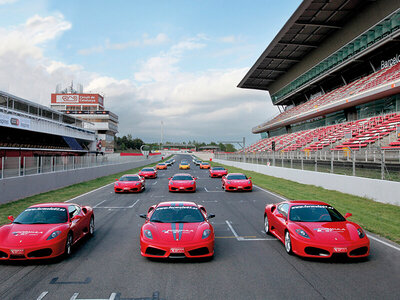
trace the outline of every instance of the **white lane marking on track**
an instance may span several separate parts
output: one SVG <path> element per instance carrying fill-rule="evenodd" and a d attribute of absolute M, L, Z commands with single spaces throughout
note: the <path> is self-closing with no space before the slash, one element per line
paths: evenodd
<path fill-rule="evenodd" d="M 48 291 L 45 291 L 41 293 L 37 299 L 38 300 L 42 300 L 48 293 Z"/>
<path fill-rule="evenodd" d="M 400 251 L 400 248 L 388 243 L 377 238 L 370 235 L 367 235 L 369 238 L 379 242 L 385 245 L 398 251 Z"/>
<path fill-rule="evenodd" d="M 277 239 L 271 238 L 245 238 L 241 236 L 238 235 L 231 224 L 231 222 L 227 220 L 225 221 L 231 231 L 235 237 L 238 241 L 264 241 L 271 240 L 275 240 Z"/>
<path fill-rule="evenodd" d="M 110 297 L 105 299 L 101 298 L 103 299 L 96 299 L 98 298 L 94 299 L 95 298 L 87 299 L 82 299 L 84 298 L 79 299 L 77 298 L 79 295 L 79 293 L 74 293 L 72 297 L 71 296 L 70 300 L 115 300 L 117 295 L 117 293 L 111 293 Z"/>
<path fill-rule="evenodd" d="M 152 185 L 158 184 L 157 183 L 157 181 L 155 181 Z"/>
<path fill-rule="evenodd" d="M 64 202 L 69 202 L 79 198 L 86 195 L 99 190 L 104 188 L 115 183 L 112 183 L 114 182 L 108 184 L 93 190 L 86 193 L 85 193 L 73 198 L 66 201 Z"/>
<path fill-rule="evenodd" d="M 252 185 L 255 187 L 263 191 L 272 195 L 285 201 L 290 200 L 284 197 L 279 195 L 267 190 L 260 187 L 256 185 Z"/>
<path fill-rule="evenodd" d="M 206 192 L 217 192 L 219 193 L 224 191 L 209 191 L 205 186 L 204 188 Z"/>
<path fill-rule="evenodd" d="M 374 237 L 370 235 L 368 235 L 368 237 L 382 244 L 394 249 L 398 251 L 400 251 L 400 248 L 386 242 L 378 238 Z M 255 185 L 252 185 L 255 187 L 265 192 L 275 196 L 285 201 L 290 200 L 274 193 L 264 189 Z"/>
<path fill-rule="evenodd" d="M 97 208 L 112 209 L 124 209 L 133 208 L 138 202 L 139 201 L 141 200 L 139 199 L 137 199 L 133 204 L 127 207 L 115 207 L 101 206 L 94 207 Z"/>
<path fill-rule="evenodd" d="M 76 300 L 79 294 L 80 293 L 74 293 L 72 297 L 71 296 L 70 300 Z"/>
<path fill-rule="evenodd" d="M 95 208 L 97 207 L 106 201 L 108 200 L 106 199 L 100 202 L 96 205 L 92 208 Z"/>

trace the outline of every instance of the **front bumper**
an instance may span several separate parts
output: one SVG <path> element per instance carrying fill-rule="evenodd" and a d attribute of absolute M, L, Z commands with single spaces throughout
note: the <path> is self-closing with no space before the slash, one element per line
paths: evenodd
<path fill-rule="evenodd" d="M 297 255 L 305 257 L 314 257 L 329 258 L 335 255 L 344 255 L 351 258 L 358 258 L 365 257 L 369 256 L 370 248 L 370 243 L 368 238 L 364 238 L 354 242 L 349 242 L 333 244 L 334 243 L 327 244 L 308 241 L 304 238 L 297 237 L 293 234 L 291 234 L 292 251 Z"/>
<path fill-rule="evenodd" d="M 164 258 L 193 258 L 210 257 L 214 255 L 214 239 L 208 238 L 205 242 L 189 243 L 181 243 L 177 242 L 171 246 L 171 244 L 167 245 L 162 243 L 151 242 L 145 241 L 141 238 L 141 255 L 145 257 Z"/>
<path fill-rule="evenodd" d="M 41 245 L 32 245 L 17 247 L 0 247 L 0 260 L 33 260 L 53 258 L 58 256 L 64 253 L 66 241 L 65 238 L 54 238 L 58 241 L 46 241 Z"/>
<path fill-rule="evenodd" d="M 186 187 L 173 186 L 169 186 L 169 191 L 172 192 L 195 192 L 196 190 L 196 186 L 194 185 Z"/>
<path fill-rule="evenodd" d="M 114 187 L 115 194 L 116 193 L 122 193 L 127 192 L 127 193 L 131 192 L 134 193 L 141 192 L 143 189 L 142 185 L 138 185 L 140 186 L 130 187 L 124 187 L 118 188 L 120 187 Z"/>
<path fill-rule="evenodd" d="M 243 185 L 230 185 L 226 184 L 225 186 L 225 190 L 228 191 L 252 191 L 252 185 L 247 184 Z"/>

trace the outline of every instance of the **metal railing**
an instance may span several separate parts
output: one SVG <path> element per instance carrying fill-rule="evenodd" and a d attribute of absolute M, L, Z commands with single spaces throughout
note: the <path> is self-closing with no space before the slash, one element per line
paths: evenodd
<path fill-rule="evenodd" d="M 244 153 L 215 153 L 215 158 L 220 159 L 272 166 L 337 174 L 395 181 L 400 181 L 400 150 L 378 149 L 366 149 L 354 151 L 350 149 L 345 150 L 331 151 L 330 150 L 320 151 L 314 151 L 266 152 Z"/>
<path fill-rule="evenodd" d="M 45 173 L 87 168 L 108 165 L 113 165 L 123 163 L 146 160 L 146 157 L 140 156 L 98 155 L 90 155 L 86 156 L 58 156 L 26 157 L 0 157 L 0 179 L 14 177 L 24 176 Z"/>

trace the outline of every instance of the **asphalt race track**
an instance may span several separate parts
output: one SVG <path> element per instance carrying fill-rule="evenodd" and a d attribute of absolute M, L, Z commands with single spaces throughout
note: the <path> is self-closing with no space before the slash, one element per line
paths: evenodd
<path fill-rule="evenodd" d="M 384 244 L 371 238 L 371 256 L 366 260 L 340 260 L 304 259 L 286 254 L 283 244 L 276 239 L 263 233 L 263 216 L 265 204 L 282 201 L 277 197 L 258 188 L 246 193 L 229 193 L 221 191 L 221 180 L 208 178 L 208 170 L 201 170 L 191 162 L 190 155 L 177 155 L 175 164 L 167 170 L 159 170 L 159 178 L 146 180 L 146 191 L 138 194 L 114 194 L 113 186 L 109 185 L 75 199 L 71 202 L 93 206 L 95 211 L 95 236 L 91 239 L 86 239 L 75 247 L 70 259 L 58 261 L 23 262 L 1 262 L 0 267 L 0 299 L 42 299 L 46 300 L 61 299 L 154 299 L 316 299 L 400 299 L 400 246 L 390 243 Z M 190 261 L 185 259 L 151 260 L 141 257 L 139 246 L 139 232 L 144 220 L 138 215 L 146 212 L 151 205 L 167 200 L 196 202 L 205 206 L 208 212 L 217 215 L 212 221 L 216 236 L 215 255 L 212 260 L 200 260 Z M 178 172 L 179 161 L 186 157 L 191 163 L 190 173 L 197 177 L 197 193 L 169 193 L 167 183 L 170 176 Z"/>

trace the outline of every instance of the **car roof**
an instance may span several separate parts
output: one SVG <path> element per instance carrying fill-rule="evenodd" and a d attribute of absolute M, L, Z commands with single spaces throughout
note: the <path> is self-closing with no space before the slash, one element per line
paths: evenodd
<path fill-rule="evenodd" d="M 53 203 L 44 203 L 36 204 L 29 207 L 60 207 L 66 208 L 71 205 L 78 205 L 74 203 L 59 202 L 55 202 Z"/>
<path fill-rule="evenodd" d="M 157 207 L 164 206 L 170 206 L 174 204 L 178 206 L 193 206 L 198 207 L 198 205 L 196 203 L 187 201 L 165 201 L 167 202 L 162 202 L 157 205 Z"/>
<path fill-rule="evenodd" d="M 330 204 L 321 201 L 309 200 L 291 200 L 286 202 L 290 204 L 291 205 L 305 205 L 309 204 L 318 205 L 326 205 L 330 206 Z"/>

